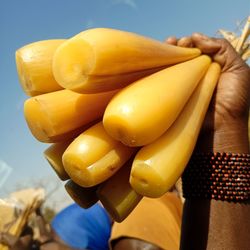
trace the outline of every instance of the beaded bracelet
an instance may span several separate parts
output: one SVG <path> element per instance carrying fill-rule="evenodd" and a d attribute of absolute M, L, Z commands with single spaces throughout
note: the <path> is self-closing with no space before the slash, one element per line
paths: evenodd
<path fill-rule="evenodd" d="M 209 153 L 194 153 L 191 158 L 186 169 L 185 170 L 182 177 L 183 189 L 183 196 L 188 199 L 211 199 L 238 202 L 250 202 L 250 154 L 221 153 L 215 153 L 211 152 Z"/>

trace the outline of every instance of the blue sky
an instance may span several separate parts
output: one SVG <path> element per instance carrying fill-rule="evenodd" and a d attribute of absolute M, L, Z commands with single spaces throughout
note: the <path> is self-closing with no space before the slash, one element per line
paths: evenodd
<path fill-rule="evenodd" d="M 2 190 L 10 190 L 18 183 L 26 183 L 31 180 L 55 175 L 43 157 L 43 151 L 48 145 L 36 141 L 29 132 L 23 116 L 23 102 L 27 98 L 19 85 L 16 71 L 14 54 L 16 50 L 24 45 L 35 41 L 56 38 L 68 38 L 88 28 L 99 27 L 109 27 L 134 32 L 160 40 L 173 34 L 179 37 L 188 35 L 196 31 L 202 32 L 213 37 L 219 28 L 235 30 L 237 23 L 247 17 L 250 13 L 250 0 L 213 0 L 207 1 L 191 0 L 111 0 L 14 0 L 0 0 L 0 74 L 1 78 L 0 105 L 0 165 L 2 161 L 14 169 Z"/>

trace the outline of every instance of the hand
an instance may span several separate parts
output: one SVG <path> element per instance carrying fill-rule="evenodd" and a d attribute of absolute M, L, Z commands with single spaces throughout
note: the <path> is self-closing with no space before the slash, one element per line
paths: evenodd
<path fill-rule="evenodd" d="M 213 60 L 221 65 L 222 71 L 201 131 L 195 150 L 204 152 L 209 151 L 243 153 L 249 153 L 248 132 L 248 119 L 250 92 L 250 71 L 249 67 L 240 57 L 230 44 L 225 39 L 220 39 L 210 38 L 201 34 L 196 33 L 189 37 L 182 38 L 178 40 L 174 37 L 166 39 L 166 42 L 172 44 L 184 47 L 197 47 L 203 52 L 201 53 L 210 55 Z M 244 232 L 249 232 L 249 206 L 238 203 L 201 199 L 186 199 L 183 211 L 181 245 L 180 249 L 221 249 L 222 245 L 226 249 L 248 249 L 249 244 L 248 235 Z"/>
<path fill-rule="evenodd" d="M 222 72 L 215 91 L 208 111 L 205 120 L 198 144 L 201 150 L 226 151 L 234 151 L 234 148 L 239 148 L 237 152 L 248 152 L 248 140 L 247 136 L 248 122 L 248 117 L 250 98 L 250 68 L 241 58 L 230 44 L 229 42 L 223 39 L 210 38 L 204 35 L 195 32 L 191 37 L 185 37 L 178 40 L 174 37 L 166 38 L 166 42 L 170 44 L 185 47 L 197 47 L 203 52 L 201 53 L 210 55 L 213 60 L 221 65 Z"/>

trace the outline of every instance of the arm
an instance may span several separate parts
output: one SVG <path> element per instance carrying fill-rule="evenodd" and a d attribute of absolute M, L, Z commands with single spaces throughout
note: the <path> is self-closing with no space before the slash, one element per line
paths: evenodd
<path fill-rule="evenodd" d="M 222 66 L 222 73 L 215 92 L 202 129 L 197 145 L 196 150 L 203 152 L 220 152 L 249 153 L 248 130 L 248 121 L 250 85 L 250 69 L 240 58 L 228 42 L 223 39 L 217 39 L 209 38 L 200 34 L 194 34 L 190 37 L 183 38 L 178 41 L 174 38 L 169 38 L 167 42 L 175 45 L 187 47 L 194 46 L 200 48 L 202 52 L 208 54 Z M 198 199 L 194 200 L 189 199 L 185 202 L 183 214 L 181 242 L 181 249 L 203 250 L 204 249 L 219 250 L 223 249 L 232 250 L 240 250 L 249 249 L 250 243 L 249 235 L 250 229 L 250 204 L 237 203 L 213 200 Z"/>
<path fill-rule="evenodd" d="M 184 205 L 182 226 L 181 249 L 191 249 L 195 250 L 197 249 L 201 250 L 205 249 L 218 250 L 224 249 L 231 250 L 245 250 L 249 249 L 250 243 L 249 235 L 250 229 L 250 204 L 235 203 L 213 200 L 186 200 Z M 211 135 L 212 138 L 201 139 L 199 143 L 207 146 L 208 150 L 203 147 L 203 151 L 210 151 L 210 149 L 215 152 L 233 152 L 246 153 L 248 152 L 248 148 L 246 128 L 239 127 L 234 134 L 230 128 L 228 136 L 225 131 Z M 210 145 L 209 141 L 213 142 L 213 145 Z M 242 141 L 237 139 L 242 138 Z"/>

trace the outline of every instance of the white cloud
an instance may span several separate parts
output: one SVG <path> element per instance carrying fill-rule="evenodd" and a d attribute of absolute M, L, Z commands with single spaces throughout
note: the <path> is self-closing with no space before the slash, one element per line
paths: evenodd
<path fill-rule="evenodd" d="M 137 7 L 135 0 L 113 0 L 113 4 L 123 4 L 128 6 L 134 9 L 138 8 Z"/>

